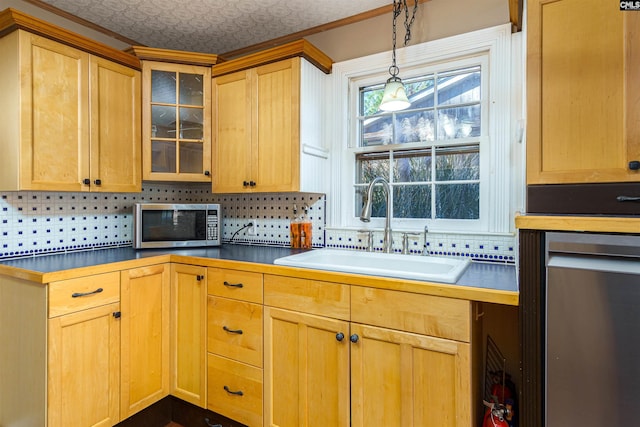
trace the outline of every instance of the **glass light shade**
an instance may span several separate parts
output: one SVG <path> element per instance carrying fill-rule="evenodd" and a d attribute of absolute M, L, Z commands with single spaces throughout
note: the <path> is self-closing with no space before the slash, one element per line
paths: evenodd
<path fill-rule="evenodd" d="M 380 106 L 380 110 L 387 111 L 399 111 L 408 108 L 411 104 L 408 99 L 406 93 L 404 86 L 400 78 L 394 76 L 387 81 Z"/>

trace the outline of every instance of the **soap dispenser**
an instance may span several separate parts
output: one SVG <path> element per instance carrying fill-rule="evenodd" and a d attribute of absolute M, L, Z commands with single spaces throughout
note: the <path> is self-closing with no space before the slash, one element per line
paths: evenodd
<path fill-rule="evenodd" d="M 309 207 L 305 204 L 303 209 L 304 211 L 303 217 L 300 223 L 300 247 L 303 248 L 308 249 L 312 248 L 312 223 L 308 216 L 308 211 Z"/>
<path fill-rule="evenodd" d="M 290 223 L 290 240 L 291 248 L 301 248 L 301 223 L 298 217 L 297 212 L 297 207 L 295 203 L 293 206 L 293 212 L 292 217 Z"/>

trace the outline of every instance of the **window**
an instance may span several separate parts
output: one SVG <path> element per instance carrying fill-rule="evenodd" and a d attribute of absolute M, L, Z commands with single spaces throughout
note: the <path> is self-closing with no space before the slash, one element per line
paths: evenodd
<path fill-rule="evenodd" d="M 517 77 L 521 63 L 512 64 L 511 30 L 507 24 L 404 48 L 397 51 L 400 74 L 412 103 L 409 109 L 397 112 L 378 112 L 390 58 L 388 52 L 333 64 L 331 123 L 334 127 L 331 168 L 332 186 L 329 195 L 328 227 L 362 227 L 359 217 L 365 188 L 378 175 L 389 181 L 392 196 L 393 229 L 420 230 L 427 224 L 430 230 L 448 232 L 508 233 L 513 231 L 512 216 L 524 197 L 523 149 L 512 149 L 511 125 L 521 119 L 520 105 L 511 106 L 521 98 L 521 83 Z M 386 208 L 384 193 L 382 187 L 374 189 L 372 219 L 373 227 L 382 227 Z"/>
<path fill-rule="evenodd" d="M 479 138 L 482 132 L 481 73 L 480 66 L 433 73 L 405 81 L 405 86 L 412 106 L 407 110 L 390 113 L 381 112 L 378 108 L 385 84 L 359 87 L 357 127 L 359 149 L 355 154 L 356 173 L 355 188 L 356 209 L 363 204 L 362 197 L 367 184 L 377 176 L 385 178 L 390 184 L 393 218 L 420 219 L 457 219 L 478 220 L 480 216 L 480 155 Z M 385 216 L 385 202 L 382 190 L 378 189 L 374 194 L 372 216 Z M 413 148 L 405 148 L 410 143 Z"/>

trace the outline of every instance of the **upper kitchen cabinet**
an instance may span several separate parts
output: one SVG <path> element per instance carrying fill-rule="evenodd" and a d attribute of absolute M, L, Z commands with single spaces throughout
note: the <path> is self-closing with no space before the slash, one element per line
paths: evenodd
<path fill-rule="evenodd" d="M 213 148 L 213 191 L 219 193 L 308 191 L 313 192 L 326 192 L 326 173 L 325 169 L 328 152 L 324 147 L 322 109 L 326 74 L 331 70 L 332 60 L 306 41 L 302 40 L 265 51 L 219 64 L 213 67 Z"/>
<path fill-rule="evenodd" d="M 142 130 L 143 152 L 143 180 L 169 181 L 211 182 L 211 66 L 217 62 L 217 55 L 157 49 L 136 46 L 130 49 L 142 60 L 143 92 L 143 126 Z"/>
<path fill-rule="evenodd" d="M 0 39 L 0 91 L 3 95 L 0 103 L 3 113 L 0 118 L 3 134 L 0 145 L 3 155 L 0 161 L 0 188 L 11 191 L 26 190 L 131 192 L 141 191 L 140 152 L 140 72 L 137 58 L 14 11 L 9 9 L 0 13 L 0 29 L 10 32 Z"/>
<path fill-rule="evenodd" d="M 608 2 L 597 0 L 530 0 L 528 4 L 527 67 L 528 126 L 527 137 L 527 184 L 630 182 L 640 182 L 640 79 L 636 78 L 640 70 L 640 13 L 622 11 Z"/>

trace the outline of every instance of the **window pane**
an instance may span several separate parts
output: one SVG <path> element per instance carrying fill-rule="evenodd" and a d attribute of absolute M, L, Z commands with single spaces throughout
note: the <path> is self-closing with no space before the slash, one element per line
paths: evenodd
<path fill-rule="evenodd" d="M 481 83 L 479 66 L 473 69 L 465 70 L 444 75 L 442 73 L 437 81 L 438 103 L 440 105 L 465 104 L 470 103 L 475 103 L 480 101 L 480 83 Z"/>
<path fill-rule="evenodd" d="M 397 113 L 395 123 L 396 127 L 395 131 L 396 139 L 395 143 L 406 143 L 428 141 L 433 141 L 435 137 L 434 127 L 433 110 L 427 110 L 425 111 L 411 111 L 404 113 Z"/>
<path fill-rule="evenodd" d="M 203 139 L 203 109 L 197 108 L 190 108 L 180 107 L 180 138 L 189 139 Z"/>
<path fill-rule="evenodd" d="M 394 218 L 431 218 L 431 185 L 418 185 L 416 186 L 395 186 L 393 190 L 394 195 L 393 214 Z"/>
<path fill-rule="evenodd" d="M 480 118 L 480 105 L 468 106 L 444 109 L 440 110 L 438 116 L 437 139 L 449 139 L 479 136 L 481 131 Z"/>
<path fill-rule="evenodd" d="M 151 75 L 152 81 L 151 85 L 152 89 L 152 102 L 175 104 L 176 102 L 176 73 L 172 72 L 152 70 Z"/>
<path fill-rule="evenodd" d="M 188 143 L 184 142 L 180 144 L 180 173 L 203 173 L 203 143 Z"/>
<path fill-rule="evenodd" d="M 361 146 L 367 147 L 370 146 L 375 146 L 391 144 L 393 141 L 393 123 L 391 115 L 383 115 L 365 119 L 361 121 L 361 132 L 362 137 Z"/>
<path fill-rule="evenodd" d="M 407 96 L 411 102 L 410 109 L 431 108 L 434 106 L 434 81 L 433 77 L 425 78 L 423 77 L 419 79 L 404 80 L 404 83 Z"/>
<path fill-rule="evenodd" d="M 160 141 L 152 140 L 152 172 L 159 172 L 176 173 L 176 147 L 174 142 L 168 141 Z"/>
<path fill-rule="evenodd" d="M 431 181 L 432 167 L 431 151 L 428 149 L 424 150 L 415 150 L 398 152 L 394 152 L 393 171 L 394 182 L 427 182 Z"/>
<path fill-rule="evenodd" d="M 176 138 L 176 107 L 152 105 L 151 117 L 152 125 L 152 132 L 155 132 L 155 136 L 161 138 Z"/>
<path fill-rule="evenodd" d="M 199 74 L 180 73 L 180 104 L 203 106 L 203 76 Z"/>
<path fill-rule="evenodd" d="M 389 153 L 373 153 L 371 154 L 360 154 L 356 155 L 357 178 L 356 183 L 361 184 L 366 184 L 370 182 L 375 178 L 379 176 L 383 177 L 385 180 L 389 181 Z"/>
<path fill-rule="evenodd" d="M 384 84 L 380 84 L 374 86 L 364 87 L 360 89 L 360 116 L 371 116 L 379 112 L 379 105 L 381 101 L 384 91 Z"/>
<path fill-rule="evenodd" d="M 447 219 L 479 219 L 479 184 L 444 184 L 436 185 L 436 218 Z"/>
<path fill-rule="evenodd" d="M 479 146 L 470 146 L 446 148 L 439 148 L 436 152 L 436 181 L 471 180 L 478 180 L 480 176 L 479 169 L 480 158 L 479 153 Z"/>

